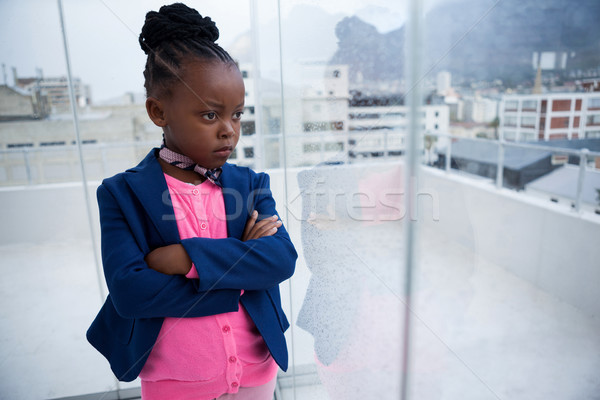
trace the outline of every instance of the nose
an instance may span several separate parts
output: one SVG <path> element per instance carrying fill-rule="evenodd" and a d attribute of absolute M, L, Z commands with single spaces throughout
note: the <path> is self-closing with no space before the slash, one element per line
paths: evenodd
<path fill-rule="evenodd" d="M 219 136 L 222 138 L 227 138 L 231 137 L 235 134 L 235 130 L 232 122 L 224 119 L 222 119 L 221 122 L 221 128 L 219 132 Z"/>

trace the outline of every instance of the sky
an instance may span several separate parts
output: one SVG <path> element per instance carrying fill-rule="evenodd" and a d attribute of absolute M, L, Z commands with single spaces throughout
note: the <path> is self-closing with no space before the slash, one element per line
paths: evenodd
<path fill-rule="evenodd" d="M 138 45 L 138 36 L 144 21 L 145 13 L 170 2 L 151 0 L 62 0 L 71 66 L 74 75 L 91 86 L 93 101 L 100 101 L 120 96 L 126 92 L 143 92 L 143 71 L 145 56 Z M 12 68 L 16 67 L 19 77 L 31 77 L 36 75 L 36 69 L 41 68 L 45 76 L 66 76 L 66 66 L 57 0 L 0 0 L 0 63 L 4 65 L 5 77 L 0 75 L 1 83 L 13 84 Z M 221 33 L 219 43 L 226 49 L 241 35 L 251 29 L 251 3 L 254 7 L 258 26 L 276 20 L 280 8 L 283 20 L 297 6 L 316 6 L 331 14 L 358 15 L 368 22 L 374 24 L 383 32 L 400 27 L 405 19 L 406 0 L 347 0 L 343 2 L 331 0 L 298 0 L 292 1 L 278 0 L 192 0 L 185 3 L 216 21 Z M 437 0 L 428 0 L 431 5 Z"/>

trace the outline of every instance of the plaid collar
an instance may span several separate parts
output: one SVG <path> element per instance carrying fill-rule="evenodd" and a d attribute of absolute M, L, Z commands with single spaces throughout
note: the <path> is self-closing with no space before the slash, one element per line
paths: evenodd
<path fill-rule="evenodd" d="M 192 170 L 205 177 L 217 186 L 222 187 L 222 185 L 219 178 L 222 172 L 221 168 L 212 169 L 210 170 L 195 163 L 193 160 L 186 156 L 175 152 L 167 148 L 164 139 L 159 152 L 159 157 L 166 162 L 172 165 L 185 170 Z"/>

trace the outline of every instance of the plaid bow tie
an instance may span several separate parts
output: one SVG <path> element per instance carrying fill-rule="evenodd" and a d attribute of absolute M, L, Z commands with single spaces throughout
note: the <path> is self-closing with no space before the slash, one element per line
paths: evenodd
<path fill-rule="evenodd" d="M 159 157 L 166 162 L 172 165 L 185 170 L 192 170 L 198 173 L 216 185 L 222 187 L 220 180 L 220 177 L 222 170 L 221 168 L 212 169 L 210 170 L 201 166 L 196 164 L 193 160 L 186 156 L 175 152 L 167 148 L 163 140 L 163 143 L 159 151 Z"/>

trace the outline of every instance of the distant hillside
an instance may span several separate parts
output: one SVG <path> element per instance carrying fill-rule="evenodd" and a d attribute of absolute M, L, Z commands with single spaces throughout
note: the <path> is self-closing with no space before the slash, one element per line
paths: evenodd
<path fill-rule="evenodd" d="M 425 20 L 425 69 L 433 68 L 432 73 L 445 69 L 451 71 L 456 79 L 477 80 L 501 79 L 506 82 L 517 83 L 533 79 L 535 75 L 532 65 L 532 53 L 543 51 L 568 52 L 567 68 L 570 70 L 600 68 L 600 0 L 502 0 L 498 2 L 487 0 L 459 0 L 444 4 L 430 11 Z M 355 17 L 348 17 L 339 22 L 336 28 L 339 46 L 330 63 L 346 63 L 350 65 L 351 80 L 361 76 L 367 81 L 387 80 L 401 77 L 404 65 L 404 27 L 382 35 L 372 26 Z"/>
<path fill-rule="evenodd" d="M 356 16 L 345 18 L 337 24 L 335 31 L 338 40 L 338 49 L 330 61 L 333 64 L 348 64 L 350 71 L 350 80 L 356 82 L 361 78 L 367 81 L 383 81 L 396 80 L 402 77 L 403 66 L 404 28 L 397 29 L 386 34 L 380 34 L 375 27 L 363 21 Z"/>

